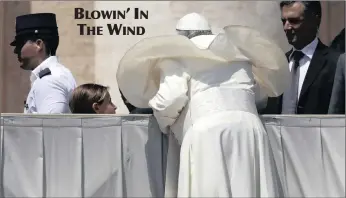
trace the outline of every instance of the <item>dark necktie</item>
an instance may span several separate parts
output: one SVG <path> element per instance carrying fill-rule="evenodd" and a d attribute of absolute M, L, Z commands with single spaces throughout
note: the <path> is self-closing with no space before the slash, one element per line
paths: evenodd
<path fill-rule="evenodd" d="M 299 77 L 299 71 L 298 66 L 299 68 L 299 62 L 304 55 L 301 51 L 294 51 L 293 56 L 293 65 L 291 71 L 291 80 L 292 78 L 291 84 L 287 90 L 283 95 L 282 115 L 283 114 L 296 114 L 297 112 L 298 97 Z"/>

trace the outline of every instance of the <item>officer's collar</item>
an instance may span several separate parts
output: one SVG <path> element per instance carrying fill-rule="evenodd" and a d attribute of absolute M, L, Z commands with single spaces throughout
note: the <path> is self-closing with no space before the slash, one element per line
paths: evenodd
<path fill-rule="evenodd" d="M 50 67 L 52 64 L 53 63 L 58 62 L 57 57 L 55 56 L 51 56 L 46 59 L 37 67 L 31 72 L 30 80 L 32 85 L 36 79 L 39 78 L 39 73 L 43 70 Z"/>

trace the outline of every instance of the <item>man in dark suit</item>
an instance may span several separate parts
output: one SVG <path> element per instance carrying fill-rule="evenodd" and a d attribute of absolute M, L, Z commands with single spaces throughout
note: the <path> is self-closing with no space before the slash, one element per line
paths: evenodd
<path fill-rule="evenodd" d="M 337 50 L 337 51 L 341 51 L 339 52 L 344 53 L 345 51 L 345 29 L 346 28 L 342 29 L 340 33 L 335 37 L 331 43 L 330 47 Z"/>
<path fill-rule="evenodd" d="M 130 103 L 128 101 L 124 96 L 120 90 L 121 89 L 119 89 L 121 96 L 122 99 L 124 103 L 129 111 L 130 114 L 153 114 L 153 110 L 150 108 L 138 108 L 134 106 Z"/>
<path fill-rule="evenodd" d="M 327 114 L 332 90 L 337 60 L 340 54 L 323 44 L 317 37 L 319 27 L 321 20 L 321 5 L 319 1 L 282 1 L 280 5 L 283 25 L 288 41 L 294 48 L 285 54 L 288 58 L 292 81 L 283 95 L 275 98 L 268 98 L 267 106 L 264 112 L 266 114 Z"/>
<path fill-rule="evenodd" d="M 345 114 L 345 54 L 342 54 L 339 59 L 336 70 L 334 81 L 334 85 L 333 87 L 331 99 L 328 113 L 331 114 Z"/>

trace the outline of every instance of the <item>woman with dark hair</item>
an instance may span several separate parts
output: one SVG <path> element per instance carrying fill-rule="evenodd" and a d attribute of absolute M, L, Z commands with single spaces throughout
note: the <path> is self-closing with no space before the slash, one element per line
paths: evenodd
<path fill-rule="evenodd" d="M 109 92 L 109 88 L 101 85 L 92 83 L 87 83 L 89 84 L 84 84 L 77 87 L 73 92 L 70 101 L 69 105 L 72 113 L 79 114 L 115 114 L 115 111 L 117 108 L 112 102 Z"/>

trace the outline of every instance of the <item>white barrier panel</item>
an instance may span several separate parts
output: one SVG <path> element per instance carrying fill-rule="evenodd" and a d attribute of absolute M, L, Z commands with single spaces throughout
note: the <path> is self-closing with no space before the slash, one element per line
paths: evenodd
<path fill-rule="evenodd" d="M 164 197 L 164 191 L 167 144 L 166 136 L 162 135 L 153 116 L 138 115 L 117 117 L 118 116 L 48 116 L 3 114 L 1 120 L 0 185 L 0 197 Z M 286 197 L 345 197 L 345 116 L 337 117 L 296 117 L 268 116 L 263 119 L 269 135 L 280 177 Z"/>
<path fill-rule="evenodd" d="M 278 167 L 280 177 L 286 197 L 345 197 L 345 116 L 337 117 L 322 116 L 320 117 L 288 117 L 279 116 L 275 117 L 264 117 L 263 119 L 270 139 L 270 143 L 274 152 L 275 161 Z"/>

